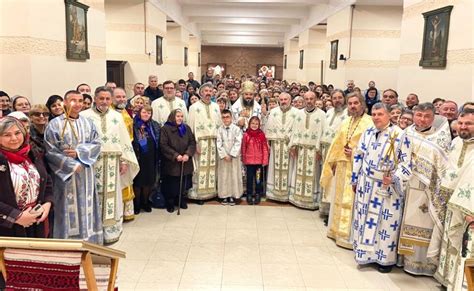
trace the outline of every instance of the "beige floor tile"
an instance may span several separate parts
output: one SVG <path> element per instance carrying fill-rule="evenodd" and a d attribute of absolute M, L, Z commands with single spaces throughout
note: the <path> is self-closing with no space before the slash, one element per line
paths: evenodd
<path fill-rule="evenodd" d="M 145 267 L 142 274 L 139 279 L 139 283 L 157 283 L 179 284 L 183 271 L 185 263 L 183 262 L 176 262 L 154 261 L 149 261 Z"/>
<path fill-rule="evenodd" d="M 148 261 L 149 260 L 138 260 L 127 259 L 123 260 L 120 260 L 118 270 L 118 278 L 119 286 L 126 283 L 128 287 L 132 284 L 136 284 L 138 281 Z"/>
<path fill-rule="evenodd" d="M 219 285 L 213 285 L 195 284 L 180 284 L 178 290 L 187 291 L 217 291 L 221 290 L 221 286 Z"/>
<path fill-rule="evenodd" d="M 257 216 L 257 228 L 260 230 L 286 230 L 287 228 L 286 222 L 285 218 L 281 217 L 273 217 L 261 216 Z"/>
<path fill-rule="evenodd" d="M 187 262 L 203 262 L 222 263 L 224 256 L 224 244 L 213 244 L 208 243 L 204 244 L 195 244 L 191 245 L 188 256 Z"/>
<path fill-rule="evenodd" d="M 228 210 L 228 217 L 255 217 L 256 215 L 256 208 L 258 208 L 254 206 L 243 205 L 236 207 L 229 207 Z"/>
<path fill-rule="evenodd" d="M 124 234 L 125 236 L 126 237 L 121 237 L 120 241 L 135 242 L 155 242 L 157 241 L 159 236 L 163 229 L 163 225 L 160 226 L 162 227 L 156 228 L 148 228 L 144 226 L 136 227 L 126 230 L 128 231 Z"/>
<path fill-rule="evenodd" d="M 259 230 L 258 232 L 259 244 L 262 245 L 292 245 L 292 240 L 291 240 L 289 232 L 285 229 L 280 229 L 282 230 Z"/>
<path fill-rule="evenodd" d="M 222 284 L 225 285 L 263 285 L 262 275 L 261 270 L 261 263 L 224 263 L 223 269 L 223 273 Z"/>
<path fill-rule="evenodd" d="M 291 287 L 285 286 L 287 287 L 277 286 L 264 286 L 264 290 L 267 291 L 267 290 L 272 291 L 306 291 L 307 289 L 308 288 L 302 287 Z"/>
<path fill-rule="evenodd" d="M 262 264 L 262 272 L 265 291 L 269 286 L 282 287 L 304 287 L 304 283 L 300 271 L 298 264 Z"/>
<path fill-rule="evenodd" d="M 229 215 L 227 218 L 227 229 L 257 229 L 257 221 L 254 213 L 254 215 L 252 216 L 233 216 Z"/>
<path fill-rule="evenodd" d="M 225 244 L 224 259 L 224 263 L 256 263 L 260 264 L 261 260 L 260 259 L 260 254 L 259 245 L 256 243 L 245 243 L 247 244 L 239 243 L 234 244 Z"/>
<path fill-rule="evenodd" d="M 118 286 L 120 291 L 124 290 L 127 291 L 134 291 L 137 284 L 137 282 L 118 282 Z"/>
<path fill-rule="evenodd" d="M 297 262 L 296 255 L 293 246 L 284 246 L 276 245 L 278 246 L 270 245 L 260 245 L 260 255 L 262 264 L 296 264 Z"/>
<path fill-rule="evenodd" d="M 151 254 L 149 260 L 154 261 L 162 261 L 181 262 L 185 262 L 187 259 L 190 247 L 190 244 L 186 244 L 174 242 L 163 242 L 159 241 L 156 245 L 153 252 Z"/>
<path fill-rule="evenodd" d="M 391 273 L 385 274 L 382 275 L 385 283 L 385 287 L 390 289 L 390 291 L 422 290 L 430 290 L 431 288 L 424 283 L 419 277 L 412 276 L 407 274 L 399 268 L 394 268 Z"/>
<path fill-rule="evenodd" d="M 223 284 L 221 288 L 221 291 L 264 291 L 264 289 L 263 285 L 256 286 L 242 285 L 225 285 Z"/>
<path fill-rule="evenodd" d="M 302 218 L 306 218 L 311 219 L 313 218 L 313 214 L 315 211 L 308 210 L 296 208 L 297 207 L 282 207 L 283 216 L 287 219 Z"/>
<path fill-rule="evenodd" d="M 209 216 L 213 217 L 222 216 L 227 216 L 228 209 L 229 207 L 221 205 L 203 205 L 200 211 L 199 216 Z"/>
<path fill-rule="evenodd" d="M 351 250 L 345 249 L 340 247 L 336 247 L 336 250 L 330 251 L 333 255 L 336 265 L 349 267 L 356 268 L 359 266 L 355 260 L 354 256 L 354 252 Z"/>
<path fill-rule="evenodd" d="M 225 229 L 227 226 L 227 216 L 215 216 L 217 217 L 209 216 L 199 216 L 196 224 L 196 228 L 210 228 L 214 229 L 218 228 L 221 229 Z"/>
<path fill-rule="evenodd" d="M 298 230 L 290 229 L 289 233 L 292 241 L 293 245 L 298 246 L 296 245 L 309 246 L 325 246 L 325 240 L 317 230 Z"/>
<path fill-rule="evenodd" d="M 300 264 L 301 271 L 305 285 L 306 287 L 329 288 L 345 288 L 347 287 L 339 270 L 336 266 L 330 266 L 316 265 Z"/>
<path fill-rule="evenodd" d="M 334 265 L 335 263 L 333 256 L 325 246 L 294 246 L 294 248 L 297 258 L 299 264 L 305 264 L 326 265 Z"/>
<path fill-rule="evenodd" d="M 273 207 L 255 207 L 257 217 L 274 217 L 283 218 L 283 213 L 281 209 L 281 207 L 275 207 L 277 206 Z"/>
<path fill-rule="evenodd" d="M 161 291 L 173 291 L 178 290 L 178 288 L 179 284 L 159 283 L 138 283 L 136 286 L 135 290 L 138 291 L 152 291 L 156 290 Z M 122 291 L 120 287 L 119 289 L 121 291 Z"/>
<path fill-rule="evenodd" d="M 316 225 L 314 219 L 310 218 L 298 217 L 294 217 L 296 218 L 291 218 L 285 219 L 287 225 L 289 230 L 311 230 L 318 231 L 319 229 Z"/>
<path fill-rule="evenodd" d="M 195 229 L 192 241 L 192 244 L 200 244 L 207 243 L 220 244 L 224 244 L 226 235 L 226 229 L 224 228 L 209 228 L 205 227 L 207 228 L 199 228 Z"/>
<path fill-rule="evenodd" d="M 249 243 L 249 244 L 258 243 L 258 233 L 256 229 L 227 229 L 226 234 L 226 241 L 225 239 L 226 244 L 231 244 L 240 243 L 244 244 Z"/>
<path fill-rule="evenodd" d="M 197 284 L 202 285 L 219 286 L 221 285 L 223 264 L 222 262 L 218 263 L 211 263 L 191 262 L 187 262 L 184 269 L 179 288 L 183 288 L 184 286 L 197 285 Z"/>
<path fill-rule="evenodd" d="M 194 231 L 194 229 L 186 228 L 166 228 L 168 229 L 163 229 L 157 239 L 157 242 L 174 242 L 187 243 L 191 243 Z"/>
<path fill-rule="evenodd" d="M 170 216 L 166 222 L 164 226 L 164 230 L 178 228 L 190 228 L 194 229 L 196 225 L 198 218 L 198 216 Z"/>
<path fill-rule="evenodd" d="M 340 273 L 343 274 L 343 278 L 348 288 L 364 289 L 376 289 L 384 286 L 384 278 L 382 274 L 378 272 L 378 270 L 374 268 L 358 268 L 343 266 L 338 266 Z"/>
<path fill-rule="evenodd" d="M 120 250 L 124 251 L 126 253 L 126 257 L 133 260 L 148 260 L 151 253 L 153 253 L 156 242 L 154 241 L 146 241 L 138 242 L 128 241 L 124 241 L 120 246 Z"/>

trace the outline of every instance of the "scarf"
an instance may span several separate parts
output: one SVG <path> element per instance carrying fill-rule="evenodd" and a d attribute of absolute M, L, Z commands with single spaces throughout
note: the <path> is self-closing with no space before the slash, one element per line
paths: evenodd
<path fill-rule="evenodd" d="M 249 128 L 246 130 L 246 134 L 248 134 L 251 139 L 253 139 L 257 140 L 258 143 L 263 144 L 267 142 L 265 135 L 261 129 L 260 128 L 255 130 Z"/>
<path fill-rule="evenodd" d="M 19 164 L 23 164 L 21 163 L 28 162 L 23 166 L 26 170 L 28 166 L 28 164 L 32 163 L 28 155 L 31 148 L 32 147 L 28 144 L 27 144 L 22 147 L 22 148 L 15 152 L 6 150 L 7 149 L 0 148 L 0 153 L 2 153 L 7 159 L 10 163 Z"/>
<path fill-rule="evenodd" d="M 178 133 L 180 137 L 183 137 L 186 133 L 186 128 L 183 122 L 181 125 L 180 123 L 179 127 L 176 123 L 168 121 L 164 124 L 166 125 L 174 127 L 177 127 L 178 129 Z"/>
<path fill-rule="evenodd" d="M 157 140 L 151 124 L 151 117 L 149 121 L 144 121 L 138 116 L 140 115 L 136 115 L 134 118 L 134 123 L 138 129 L 143 129 L 148 135 L 152 137 L 156 147 L 157 144 Z M 138 141 L 141 149 L 145 154 L 148 150 L 147 145 L 147 138 L 144 136 L 138 136 Z"/>

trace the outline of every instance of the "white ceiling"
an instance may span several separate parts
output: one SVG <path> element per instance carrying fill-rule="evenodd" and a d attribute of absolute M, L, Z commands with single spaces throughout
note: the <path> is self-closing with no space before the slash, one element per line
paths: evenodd
<path fill-rule="evenodd" d="M 404 0 L 214 0 L 150 0 L 169 9 L 173 7 L 173 13 L 169 17 L 190 30 L 192 34 L 199 36 L 203 45 L 228 45 L 251 46 L 283 46 L 285 40 L 295 37 L 308 28 L 314 28 L 321 23 L 325 23 L 327 18 L 342 9 L 352 4 L 365 5 L 402 5 Z"/>

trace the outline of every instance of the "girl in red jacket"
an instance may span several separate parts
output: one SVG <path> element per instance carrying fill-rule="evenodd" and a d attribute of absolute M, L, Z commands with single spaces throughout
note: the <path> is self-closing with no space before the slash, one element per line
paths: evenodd
<path fill-rule="evenodd" d="M 260 199 L 263 192 L 263 185 L 264 181 L 263 176 L 263 167 L 268 165 L 269 152 L 268 143 L 264 133 L 260 128 L 260 120 L 257 116 L 253 116 L 249 121 L 249 126 L 244 135 L 242 140 L 241 153 L 243 163 L 246 167 L 247 179 L 247 203 L 250 205 L 260 203 Z M 255 197 L 253 197 L 253 190 L 255 184 Z"/>

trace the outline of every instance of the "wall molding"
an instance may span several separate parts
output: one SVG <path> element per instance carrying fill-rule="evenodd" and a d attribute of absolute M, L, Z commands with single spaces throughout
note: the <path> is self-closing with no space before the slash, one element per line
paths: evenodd
<path fill-rule="evenodd" d="M 395 38 L 400 38 L 401 34 L 401 30 L 393 30 L 359 29 L 354 29 L 352 32 L 352 37 L 355 38 L 392 38 L 397 39 Z M 326 41 L 329 42 L 337 39 L 348 38 L 350 37 L 350 31 L 346 30 L 326 37 Z"/>
<path fill-rule="evenodd" d="M 102 12 L 105 13 L 105 1 L 103 0 L 83 0 L 79 2 L 89 6 L 91 8 Z"/>
<path fill-rule="evenodd" d="M 460 49 L 458 50 L 448 50 L 447 55 L 447 66 L 455 64 L 457 65 L 474 64 L 474 49 Z M 421 52 L 417 53 L 405 54 L 400 55 L 400 66 L 419 66 L 419 62 L 421 57 Z"/>
<path fill-rule="evenodd" d="M 405 19 L 414 17 L 418 17 L 423 20 L 423 16 L 422 13 L 429 11 L 449 5 L 454 5 L 458 4 L 462 2 L 461 0 L 424 0 L 420 2 L 406 7 L 405 6 L 403 12 L 402 19 Z"/>
<path fill-rule="evenodd" d="M 46 56 L 62 57 L 66 58 L 66 41 L 61 41 L 48 39 L 28 37 L 20 37 L 0 36 L 0 54 L 19 55 Z M 106 54 L 105 47 L 89 45 L 89 51 L 92 59 L 105 59 Z"/>
<path fill-rule="evenodd" d="M 325 43 L 320 43 L 316 44 L 312 43 L 314 44 L 306 44 L 299 47 L 299 49 L 325 49 L 327 44 Z"/>
<path fill-rule="evenodd" d="M 398 68 L 399 66 L 399 61 L 395 60 L 358 60 L 350 59 L 350 60 L 346 62 L 343 66 L 346 68 L 368 68 L 387 69 Z"/>

